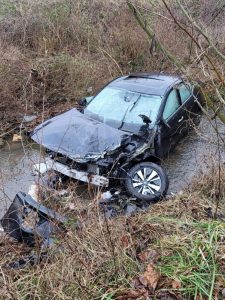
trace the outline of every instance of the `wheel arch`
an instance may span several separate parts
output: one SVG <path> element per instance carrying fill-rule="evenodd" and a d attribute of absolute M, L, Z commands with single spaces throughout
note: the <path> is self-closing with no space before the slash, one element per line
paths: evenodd
<path fill-rule="evenodd" d="M 126 165 L 126 169 L 129 168 L 130 168 L 139 163 L 144 162 L 150 162 L 155 163 L 159 165 L 163 164 L 162 163 L 162 161 L 159 157 L 152 155 L 149 156 L 144 158 L 145 157 L 139 157 L 131 161 Z"/>

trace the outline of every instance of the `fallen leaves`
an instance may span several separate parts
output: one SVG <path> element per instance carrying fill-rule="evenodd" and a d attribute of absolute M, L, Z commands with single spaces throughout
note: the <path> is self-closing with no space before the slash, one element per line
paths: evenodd
<path fill-rule="evenodd" d="M 157 295 L 157 299 L 183 299 L 180 295 L 179 291 L 175 292 L 174 290 L 178 290 L 181 288 L 181 282 L 177 279 L 171 279 L 163 277 L 156 269 L 156 264 L 152 262 L 149 262 L 144 272 L 140 275 L 133 279 L 132 284 L 132 288 L 123 290 L 117 295 L 116 300 L 129 300 L 136 299 L 140 300 L 153 299 L 151 298 Z M 139 259 L 145 261 L 157 257 L 157 252 L 151 250 L 147 250 L 142 252 L 138 255 Z"/>
<path fill-rule="evenodd" d="M 159 281 L 161 276 L 159 272 L 156 269 L 154 264 L 153 263 L 149 263 L 146 268 L 145 272 L 139 276 L 134 279 L 132 284 L 133 288 L 122 291 L 116 298 L 118 300 L 139 299 L 148 299 L 148 296 L 152 294 L 155 290 Z"/>
<path fill-rule="evenodd" d="M 156 288 L 159 280 L 161 276 L 159 272 L 155 270 L 155 268 L 154 264 L 150 263 L 147 267 L 145 273 L 144 271 L 143 275 L 140 275 L 138 279 L 139 279 L 140 283 L 145 287 L 151 288 L 154 291 Z"/>
<path fill-rule="evenodd" d="M 181 282 L 178 280 L 173 280 L 171 286 L 172 284 L 172 288 L 175 289 L 180 289 L 181 287 Z"/>
<path fill-rule="evenodd" d="M 141 260 L 140 261 L 144 263 L 145 262 L 155 261 L 158 257 L 158 255 L 157 251 L 153 250 L 145 250 L 147 251 L 143 251 L 138 254 L 137 253 L 137 257 Z"/>
<path fill-rule="evenodd" d="M 143 289 L 130 289 L 123 291 L 120 295 L 116 297 L 116 300 L 120 300 L 137 299 L 146 299 L 148 296 L 148 291 L 146 289 L 142 288 Z M 145 298 L 142 298 L 143 297 Z"/>
<path fill-rule="evenodd" d="M 131 243 L 130 236 L 129 235 L 125 235 L 120 238 L 121 246 L 123 249 L 126 249 L 130 247 Z"/>
<path fill-rule="evenodd" d="M 17 142 L 22 141 L 22 136 L 17 134 L 14 134 L 12 140 L 12 142 Z"/>

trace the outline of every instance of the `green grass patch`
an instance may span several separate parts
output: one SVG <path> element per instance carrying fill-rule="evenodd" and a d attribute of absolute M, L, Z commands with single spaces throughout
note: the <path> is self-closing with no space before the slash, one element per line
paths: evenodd
<path fill-rule="evenodd" d="M 217 259 L 218 249 L 222 237 L 225 233 L 225 229 L 224 224 L 217 222 L 205 223 L 207 222 L 201 222 L 197 223 L 188 224 L 192 229 L 190 233 L 179 235 L 173 235 L 158 242 L 162 252 L 162 256 L 158 266 L 161 274 L 173 280 L 179 280 L 181 284 L 180 292 L 189 298 L 199 299 L 207 297 L 207 299 L 214 299 L 213 294 L 217 277 L 219 276 L 219 263 Z"/>

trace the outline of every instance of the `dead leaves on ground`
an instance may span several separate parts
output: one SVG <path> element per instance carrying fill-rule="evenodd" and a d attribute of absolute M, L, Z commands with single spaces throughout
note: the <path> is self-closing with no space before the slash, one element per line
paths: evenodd
<path fill-rule="evenodd" d="M 146 268 L 145 272 L 133 280 L 133 289 L 130 289 L 126 290 L 119 296 L 115 299 L 121 300 L 130 299 L 146 299 L 147 296 L 148 298 L 149 293 L 152 294 L 155 290 L 159 281 L 161 276 L 159 272 L 155 269 L 155 265 L 153 263 L 149 263 Z"/>
<path fill-rule="evenodd" d="M 144 272 L 133 280 L 132 284 L 132 288 L 121 291 L 119 295 L 115 298 L 118 300 L 128 300 L 137 299 L 141 300 L 150 299 L 149 297 L 155 296 L 157 295 L 156 299 L 180 299 L 180 295 L 175 293 L 173 290 L 179 290 L 181 287 L 181 282 L 178 280 L 171 280 L 167 278 L 163 278 L 157 269 L 155 264 L 152 262 L 147 265 L 147 266 Z M 142 254 L 145 259 L 147 254 L 143 252 Z M 160 290 L 163 288 L 163 291 Z"/>
<path fill-rule="evenodd" d="M 144 275 L 140 275 L 138 279 L 143 286 L 148 288 L 153 291 L 156 289 L 158 282 L 160 278 L 160 274 L 155 270 L 155 266 L 151 263 L 149 264 L 148 265 L 146 271 L 142 274 Z"/>
<path fill-rule="evenodd" d="M 149 249 L 144 251 L 143 251 L 137 254 L 137 256 L 142 263 L 149 262 L 154 262 L 158 259 L 159 255 L 156 250 L 153 250 Z"/>
<path fill-rule="evenodd" d="M 173 280 L 171 284 L 173 289 L 180 289 L 181 287 L 181 282 L 178 280 Z"/>
<path fill-rule="evenodd" d="M 146 289 L 142 288 L 143 289 L 129 289 L 122 292 L 120 296 L 116 297 L 116 300 L 120 300 L 137 299 L 147 299 L 148 295 L 148 291 Z"/>
<path fill-rule="evenodd" d="M 120 240 L 120 244 L 123 249 L 127 249 L 131 247 L 132 243 L 131 241 L 131 237 L 129 235 L 125 235 L 121 237 Z"/>

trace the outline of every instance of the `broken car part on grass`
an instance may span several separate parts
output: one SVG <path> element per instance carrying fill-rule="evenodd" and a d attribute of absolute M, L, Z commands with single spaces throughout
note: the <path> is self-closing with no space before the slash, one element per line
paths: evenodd
<path fill-rule="evenodd" d="M 17 268 L 26 266 L 28 264 L 34 264 L 40 262 L 47 254 L 47 250 L 53 246 L 54 242 L 54 236 L 57 234 L 65 234 L 65 228 L 64 226 L 67 220 L 66 218 L 60 215 L 54 211 L 46 207 L 35 201 L 32 197 L 21 192 L 18 192 L 8 210 L 2 219 L 1 224 L 5 232 L 13 238 L 19 242 L 26 243 L 29 247 L 39 246 L 41 250 L 40 251 L 39 255 L 35 254 L 29 256 L 10 263 L 8 266 L 9 267 Z"/>
<path fill-rule="evenodd" d="M 139 212 L 144 211 L 149 207 L 149 203 L 144 201 L 138 200 L 137 199 L 133 197 L 129 197 L 124 193 L 120 191 L 113 188 L 108 191 L 103 193 L 102 192 L 101 200 L 100 198 L 99 205 L 101 210 L 104 214 L 107 219 L 109 219 L 122 215 L 129 217 Z"/>
<path fill-rule="evenodd" d="M 94 97 L 89 97 L 82 101 L 83 108 L 79 110 L 72 109 L 47 121 L 35 128 L 31 136 L 34 141 L 45 147 L 48 157 L 45 162 L 35 166 L 36 171 L 40 174 L 44 174 L 50 170 L 54 170 L 63 175 L 99 186 L 107 187 L 116 181 L 126 188 L 127 193 L 132 197 L 145 201 L 152 202 L 165 196 L 168 188 L 168 179 L 164 170 L 160 165 L 160 160 L 168 154 L 188 131 L 192 123 L 198 123 L 201 112 L 198 102 L 202 103 L 203 99 L 198 87 L 185 82 L 178 76 L 159 73 L 141 73 L 121 77 L 114 80 L 107 85 Z"/>

